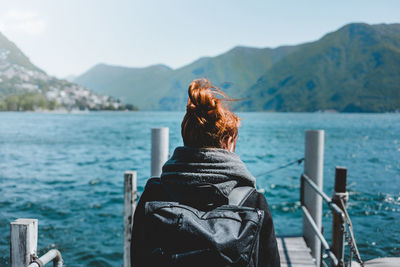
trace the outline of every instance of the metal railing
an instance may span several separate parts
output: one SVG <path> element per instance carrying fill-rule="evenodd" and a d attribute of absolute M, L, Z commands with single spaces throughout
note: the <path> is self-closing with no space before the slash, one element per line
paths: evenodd
<path fill-rule="evenodd" d="M 344 213 L 332 200 L 332 199 L 327 196 L 324 192 L 320 190 L 317 186 L 306 174 L 302 174 L 301 179 L 301 190 L 304 192 L 304 185 L 303 181 L 306 181 L 316 193 L 320 195 L 325 202 L 326 203 L 327 203 L 331 210 L 342 217 L 342 218 L 344 222 Z M 301 203 L 303 203 L 303 199 L 301 199 Z M 300 194 L 303 196 L 303 194 L 305 193 Z"/>
<path fill-rule="evenodd" d="M 345 236 L 350 248 L 351 255 L 354 253 L 358 262 L 363 266 L 363 263 L 359 254 L 352 230 L 352 225 L 345 206 L 345 202 L 348 198 L 348 194 L 346 191 L 346 181 L 347 169 L 342 167 L 336 167 L 335 184 L 335 190 L 333 199 L 329 197 L 313 182 L 311 178 L 304 174 L 301 175 L 300 200 L 304 217 L 308 222 L 315 235 L 321 241 L 321 246 L 331 261 L 331 266 L 344 266 L 344 238 Z M 304 202 L 304 188 L 306 184 L 317 194 L 321 197 L 324 202 L 328 205 L 333 214 L 332 235 L 332 246 L 329 245 L 310 213 Z M 346 224 L 350 231 L 350 235 L 347 234 L 346 229 Z M 321 264 L 325 264 L 321 254 Z M 340 207 L 335 202 L 339 203 Z M 351 263 L 351 256 L 350 258 L 350 265 Z"/>
<path fill-rule="evenodd" d="M 53 267 L 63 267 L 63 260 L 61 254 L 58 250 L 54 249 L 52 249 L 45 254 L 39 258 L 35 257 L 33 258 L 33 262 L 27 267 L 42 267 L 48 263 L 52 261 L 53 263 Z"/>
<path fill-rule="evenodd" d="M 311 216 L 307 208 L 304 204 L 304 183 L 306 182 L 314 191 L 316 193 L 321 196 L 323 200 L 327 203 L 330 209 L 341 217 L 343 226 L 344 226 L 344 214 L 340 208 L 334 203 L 332 201 L 324 192 L 320 190 L 317 186 L 306 174 L 301 174 L 301 198 L 300 200 L 303 213 L 310 224 L 315 234 L 321 242 L 321 244 L 325 251 L 332 261 L 334 266 L 338 266 L 342 260 L 337 258 L 335 254 L 332 252 L 331 248 L 321 232 L 318 228 L 314 220 Z"/>
<path fill-rule="evenodd" d="M 303 213 L 311 225 L 314 232 L 321 242 L 322 246 L 325 250 L 333 262 L 335 266 L 337 266 L 339 262 L 333 252 L 332 252 L 328 243 L 321 232 L 319 230 L 317 226 L 306 207 L 302 205 L 302 209 Z"/>

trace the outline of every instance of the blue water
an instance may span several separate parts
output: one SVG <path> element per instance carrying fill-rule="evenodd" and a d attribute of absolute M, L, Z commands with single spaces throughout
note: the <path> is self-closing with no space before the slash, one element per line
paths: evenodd
<path fill-rule="evenodd" d="M 67 266 L 122 266 L 123 224 L 123 173 L 127 170 L 138 170 L 139 188 L 141 192 L 149 175 L 150 159 L 150 128 L 164 126 L 170 127 L 170 149 L 182 144 L 180 134 L 180 124 L 184 113 L 141 112 L 133 113 L 98 113 L 81 114 L 0 113 L 0 266 L 9 266 L 9 223 L 17 218 L 39 218 L 39 256 L 51 248 L 58 248 L 62 253 Z M 302 157 L 304 149 L 304 130 L 309 129 L 326 129 L 324 184 L 324 190 L 330 196 L 332 192 L 334 171 L 336 165 L 348 167 L 349 211 L 354 225 L 356 238 L 363 258 L 368 259 L 380 256 L 400 256 L 400 114 L 333 114 L 243 113 L 237 151 L 257 180 L 258 186 L 264 189 L 273 214 L 277 234 L 301 234 L 302 223 L 299 196 L 299 179 L 303 166 L 294 166 L 263 176 L 258 175 L 268 170 Z M 331 216 L 325 206 L 324 217 L 325 236 L 330 239 Z"/>

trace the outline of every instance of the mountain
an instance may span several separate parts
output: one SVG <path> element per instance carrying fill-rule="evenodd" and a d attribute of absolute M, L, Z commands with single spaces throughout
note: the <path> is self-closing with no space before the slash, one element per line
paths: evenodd
<path fill-rule="evenodd" d="M 5 64 L 9 64 L 10 69 L 18 66 L 27 70 L 36 72 L 40 73 L 44 73 L 44 72 L 31 63 L 28 57 L 27 58 L 14 43 L 10 41 L 1 33 L 0 34 L 0 60 L 2 64 L 2 68 L 3 70 L 5 68 Z"/>
<path fill-rule="evenodd" d="M 248 101 L 242 103 L 241 109 L 246 110 L 302 111 L 335 110 L 345 112 L 377 112 L 394 111 L 400 109 L 400 24 L 381 25 L 369 25 L 360 23 L 347 25 L 336 31 L 325 36 L 318 41 L 305 44 L 298 50 L 285 57 L 258 79 L 257 83 L 250 87 L 247 93 Z"/>
<path fill-rule="evenodd" d="M 121 99 L 126 102 L 133 103 L 141 108 L 145 107 L 150 108 L 156 108 L 157 103 L 156 99 L 159 99 L 161 94 L 166 90 L 165 85 L 167 83 L 168 77 L 172 74 L 173 70 L 167 66 L 161 65 L 157 65 L 144 68 L 133 68 L 114 66 L 103 64 L 98 64 L 86 72 L 75 79 L 74 82 L 81 84 L 99 93 L 112 95 Z"/>
<path fill-rule="evenodd" d="M 111 97 L 97 94 L 82 86 L 64 80 L 60 80 L 50 76 L 30 62 L 29 58 L 13 43 L 0 33 L 0 111 L 5 110 L 21 111 L 26 110 L 81 109 L 92 109 L 96 110 L 103 109 L 113 110 L 118 109 L 134 108 L 132 105 L 126 106 L 120 101 Z"/>
<path fill-rule="evenodd" d="M 266 48 L 262 49 L 245 47 L 236 47 L 229 51 L 221 55 L 214 57 L 207 57 L 201 58 L 190 64 L 181 68 L 174 70 L 164 65 L 156 65 L 145 68 L 132 68 L 113 66 L 102 64 L 97 65 L 75 79 L 74 82 L 81 84 L 97 92 L 112 95 L 120 98 L 127 102 L 134 103 L 141 109 L 154 109 L 173 110 L 184 109 L 187 97 L 186 89 L 191 81 L 197 78 L 206 77 L 210 79 L 214 84 L 221 87 L 232 97 L 239 98 L 243 96 L 244 90 L 256 82 L 259 77 L 274 64 L 287 54 L 295 50 L 297 48 L 288 46 L 275 49 Z"/>
<path fill-rule="evenodd" d="M 264 48 L 236 47 L 225 53 L 218 56 L 201 58 L 190 64 L 175 70 L 163 65 L 157 65 L 144 68 L 127 68 L 100 64 L 73 80 L 97 92 L 115 96 L 137 105 L 143 109 L 170 110 L 183 110 L 187 99 L 187 87 L 194 78 L 206 77 L 232 97 L 246 99 L 235 104 L 235 108 L 245 111 L 306 111 L 335 110 L 343 112 L 383 112 L 400 110 L 400 24 L 388 24 L 370 25 L 362 23 L 352 23 L 328 34 L 316 41 L 293 46 L 286 46 L 275 48 Z"/>
<path fill-rule="evenodd" d="M 291 46 L 274 49 L 266 48 L 262 49 L 245 47 L 236 47 L 221 55 L 213 57 L 202 58 L 188 65 L 174 71 L 168 80 L 167 84 L 168 88 L 159 100 L 157 104 L 158 108 L 170 110 L 184 109 L 187 99 L 187 87 L 192 80 L 203 77 L 208 78 L 215 85 L 223 89 L 230 96 L 236 98 L 242 98 L 245 94 L 245 89 L 254 84 L 261 75 L 270 68 L 283 57 L 297 49 Z"/>

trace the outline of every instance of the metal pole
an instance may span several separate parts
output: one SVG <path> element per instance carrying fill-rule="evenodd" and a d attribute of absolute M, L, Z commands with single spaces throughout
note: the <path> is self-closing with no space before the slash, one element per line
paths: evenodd
<path fill-rule="evenodd" d="M 339 214 L 333 213 L 332 220 L 333 218 L 332 227 L 332 250 L 339 262 L 337 266 L 344 266 L 344 234 L 343 230 L 344 224 L 343 218 Z M 346 206 L 348 195 L 346 188 L 347 178 L 347 169 L 344 167 L 336 167 L 335 174 L 335 185 L 333 195 L 331 200 L 343 210 L 346 208 L 341 205 L 341 198 Z M 330 266 L 336 266 L 332 261 Z"/>
<path fill-rule="evenodd" d="M 305 155 L 304 172 L 318 187 L 322 192 L 323 184 L 323 173 L 324 151 L 324 130 L 310 130 L 306 131 L 305 140 Z M 316 227 L 321 231 L 322 219 L 322 198 L 313 191 L 309 184 L 305 183 L 303 185 L 303 201 L 315 223 Z M 315 234 L 310 224 L 303 214 L 303 236 L 306 243 L 311 250 L 311 254 L 315 259 L 317 267 L 320 267 L 321 249 L 321 242 Z"/>
<path fill-rule="evenodd" d="M 165 127 L 159 128 L 152 128 L 151 133 L 151 176 L 154 177 L 154 176 L 159 177 L 162 171 L 162 167 L 168 159 L 169 155 L 169 128 Z"/>
<path fill-rule="evenodd" d="M 124 260 L 124 267 L 131 267 L 130 256 L 130 250 L 131 236 L 133 221 L 133 217 L 136 206 L 137 196 L 137 175 L 136 171 L 126 171 L 124 175 L 124 252 L 123 256 Z"/>
<path fill-rule="evenodd" d="M 10 255 L 11 267 L 25 267 L 29 265 L 32 259 L 32 255 L 36 255 L 37 251 L 38 231 L 38 219 L 18 219 L 10 223 Z"/>

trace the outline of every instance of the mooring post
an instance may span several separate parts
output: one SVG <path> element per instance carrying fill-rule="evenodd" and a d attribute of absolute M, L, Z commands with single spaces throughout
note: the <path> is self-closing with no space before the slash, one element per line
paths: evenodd
<path fill-rule="evenodd" d="M 162 127 L 160 128 L 152 128 L 151 133 L 151 176 L 154 177 L 154 176 L 158 177 L 161 175 L 162 167 L 168 159 L 169 155 L 169 127 Z"/>
<path fill-rule="evenodd" d="M 10 223 L 10 267 L 25 267 L 29 265 L 32 259 L 32 255 L 36 255 L 37 251 L 38 231 L 38 219 L 18 219 Z"/>
<path fill-rule="evenodd" d="M 322 192 L 323 184 L 323 174 L 324 152 L 324 130 L 310 130 L 306 131 L 305 140 L 305 153 L 304 172 L 318 187 Z M 322 226 L 322 198 L 314 192 L 312 188 L 308 184 L 304 183 L 303 185 L 303 201 L 320 231 Z M 317 267 L 319 267 L 321 263 L 321 243 L 317 236 L 315 235 L 311 226 L 303 214 L 303 236 L 306 243 L 311 250 L 311 254 L 315 258 Z"/>
<path fill-rule="evenodd" d="M 137 195 L 137 175 L 136 171 L 126 171 L 124 175 L 124 255 L 124 267 L 131 267 L 130 260 L 130 252 L 131 234 L 133 222 L 133 215 L 136 207 Z"/>
<path fill-rule="evenodd" d="M 337 258 L 339 262 L 339 266 L 344 266 L 344 223 L 342 218 L 339 214 L 333 213 L 332 232 L 332 251 Z M 335 204 L 343 210 L 346 208 L 342 205 L 341 200 L 345 206 L 348 198 L 348 194 L 346 189 L 347 179 L 347 168 L 343 167 L 336 167 L 335 174 L 335 183 L 333 195 L 332 200 Z M 335 266 L 331 260 L 331 267 Z"/>

